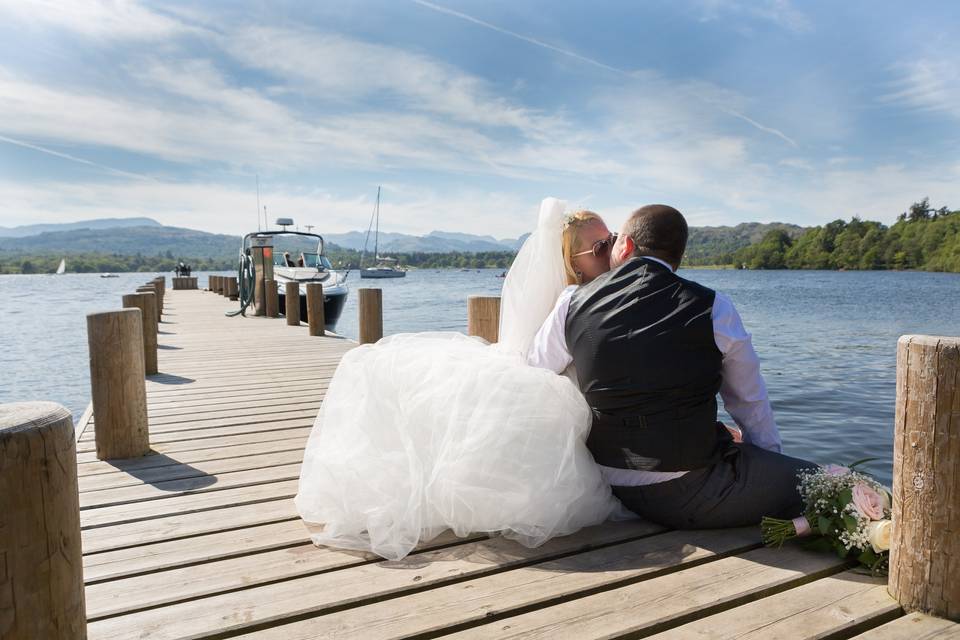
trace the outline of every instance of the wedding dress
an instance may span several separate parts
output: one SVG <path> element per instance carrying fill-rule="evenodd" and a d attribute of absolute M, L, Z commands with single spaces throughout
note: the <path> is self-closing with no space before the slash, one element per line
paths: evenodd
<path fill-rule="evenodd" d="M 323 527 L 310 535 L 316 544 L 371 551 L 388 559 L 401 559 L 420 543 L 449 528 L 461 536 L 474 532 L 498 532 L 529 547 L 607 519 L 618 506 L 584 443 L 591 423 L 591 411 L 571 378 L 526 365 L 524 357 L 533 338 L 565 285 L 561 248 L 564 203 L 551 198 L 542 202 L 537 228 L 525 242 L 507 275 L 501 297 L 500 341 L 494 345 L 458 333 L 436 332 L 395 335 L 351 350 L 343 358 L 332 379 L 306 447 L 295 504 L 304 521 Z"/>

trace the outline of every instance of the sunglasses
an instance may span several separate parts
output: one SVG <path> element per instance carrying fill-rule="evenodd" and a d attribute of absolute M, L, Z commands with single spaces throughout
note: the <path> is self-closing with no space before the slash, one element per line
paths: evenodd
<path fill-rule="evenodd" d="M 606 256 L 618 238 L 618 234 L 614 232 L 609 234 L 607 238 L 595 242 L 589 250 L 572 254 L 571 258 L 583 255 L 590 254 L 597 258 L 601 258 Z"/>

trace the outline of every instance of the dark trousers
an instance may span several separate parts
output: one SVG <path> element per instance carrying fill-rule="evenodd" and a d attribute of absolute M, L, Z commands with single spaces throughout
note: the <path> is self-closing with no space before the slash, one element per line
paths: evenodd
<path fill-rule="evenodd" d="M 682 477 L 657 484 L 633 487 L 612 486 L 613 493 L 631 511 L 650 520 L 675 529 L 703 529 L 758 525 L 763 516 L 793 518 L 802 514 L 802 504 L 797 487 L 799 483 L 797 474 L 800 470 L 817 467 L 813 463 L 766 450 L 747 444 L 731 444 L 720 461 L 709 467 L 688 472 Z"/>

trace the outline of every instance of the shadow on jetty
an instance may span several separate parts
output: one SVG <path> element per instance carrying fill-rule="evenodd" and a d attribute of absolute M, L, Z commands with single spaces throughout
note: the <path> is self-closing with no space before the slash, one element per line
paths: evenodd
<path fill-rule="evenodd" d="M 179 347 L 171 345 L 164 345 L 161 344 L 157 345 L 158 350 L 159 349 L 172 350 L 182 350 L 182 347 Z"/>
<path fill-rule="evenodd" d="M 153 375 L 146 376 L 146 379 L 152 382 L 156 382 L 161 384 L 178 385 L 196 382 L 196 380 L 191 378 L 179 376 L 171 374 L 158 373 Z"/>
<path fill-rule="evenodd" d="M 173 492 L 191 491 L 212 486 L 217 482 L 217 477 L 169 456 L 151 450 L 147 455 L 139 458 L 104 460 L 111 466 L 161 490 Z"/>

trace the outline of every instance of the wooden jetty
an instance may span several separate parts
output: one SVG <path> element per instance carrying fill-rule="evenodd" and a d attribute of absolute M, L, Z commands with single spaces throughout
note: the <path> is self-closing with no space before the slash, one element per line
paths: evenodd
<path fill-rule="evenodd" d="M 293 505 L 304 446 L 325 391 L 341 356 L 357 343 L 332 335 L 312 337 L 307 324 L 292 326 L 270 317 L 224 317 L 237 304 L 206 291 L 180 289 L 167 292 L 158 341 L 159 373 L 146 379 L 150 455 L 122 460 L 97 460 L 96 416 L 86 415 L 77 426 L 76 450 L 87 633 L 92 640 L 228 638 L 295 640 L 311 638 L 578 638 L 867 638 L 960 638 L 960 624 L 918 613 L 907 614 L 888 593 L 886 581 L 860 574 L 834 555 L 810 553 L 791 545 L 779 550 L 761 547 L 758 528 L 705 531 L 671 531 L 644 521 L 608 523 L 529 549 L 501 537 L 441 535 L 400 562 L 388 562 L 371 555 L 314 546 Z M 0 588 L 0 636 L 4 629 L 3 592 Z"/>

